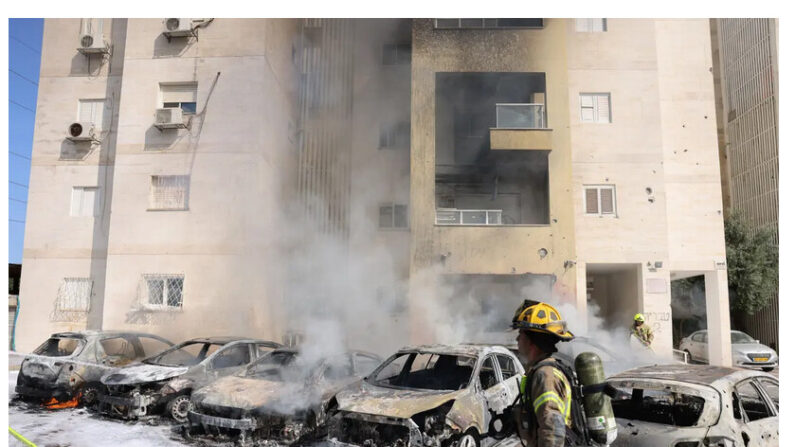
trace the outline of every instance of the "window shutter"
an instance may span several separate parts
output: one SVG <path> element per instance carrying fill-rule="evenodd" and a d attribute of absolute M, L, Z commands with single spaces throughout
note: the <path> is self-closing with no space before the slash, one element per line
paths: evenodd
<path fill-rule="evenodd" d="M 588 32 L 589 30 L 589 26 L 590 24 L 589 19 L 579 18 L 575 20 L 575 31 L 580 32 Z"/>
<path fill-rule="evenodd" d="M 598 115 L 597 116 L 597 121 L 603 123 L 607 123 L 611 122 L 610 104 L 609 95 L 607 94 L 601 94 L 596 96 Z"/>
<path fill-rule="evenodd" d="M 379 207 L 379 228 L 392 228 L 393 224 L 393 209 L 392 205 L 383 205 Z"/>
<path fill-rule="evenodd" d="M 95 216 L 97 194 L 96 188 L 82 188 L 82 191 L 81 216 Z"/>
<path fill-rule="evenodd" d="M 394 205 L 394 228 L 407 228 L 408 226 L 407 205 Z"/>
<path fill-rule="evenodd" d="M 82 197 L 83 193 L 82 188 L 76 187 L 72 191 L 71 205 L 70 212 L 70 216 L 80 216 L 82 208 Z"/>
<path fill-rule="evenodd" d="M 151 184 L 150 207 L 153 209 L 187 209 L 188 205 L 188 196 L 187 192 L 189 180 L 189 176 L 152 176 Z"/>
<path fill-rule="evenodd" d="M 591 33 L 592 32 L 601 32 L 605 31 L 605 20 L 607 19 L 599 18 L 594 18 L 590 19 L 587 19 L 591 22 L 589 24 Z"/>
<path fill-rule="evenodd" d="M 601 214 L 614 214 L 613 197 L 613 190 L 610 188 L 601 188 L 600 192 Z"/>
<path fill-rule="evenodd" d="M 592 122 L 596 119 L 594 108 L 594 100 L 593 95 L 589 94 L 580 94 L 581 120 L 584 122 Z"/>
<path fill-rule="evenodd" d="M 174 102 L 196 102 L 196 94 L 197 86 L 194 82 L 189 84 L 161 85 L 162 103 Z"/>
<path fill-rule="evenodd" d="M 586 188 L 585 192 L 585 196 L 586 214 L 597 214 L 599 211 L 598 194 L 598 190 L 595 188 Z"/>

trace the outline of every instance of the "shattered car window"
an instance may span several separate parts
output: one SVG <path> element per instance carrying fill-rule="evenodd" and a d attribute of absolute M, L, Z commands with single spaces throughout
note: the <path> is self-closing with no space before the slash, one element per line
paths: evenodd
<path fill-rule="evenodd" d="M 764 400 L 756 388 L 748 381 L 737 385 L 736 390 L 737 394 L 739 397 L 740 404 L 746 415 L 749 421 L 753 421 L 774 416 L 774 415 L 767 406 Z"/>
<path fill-rule="evenodd" d="M 474 358 L 463 356 L 420 353 L 399 353 L 382 366 L 370 381 L 376 385 L 415 389 L 440 390 L 456 390 L 464 388 L 468 385 L 473 372 Z"/>
<path fill-rule="evenodd" d="M 777 412 L 779 408 L 779 384 L 769 379 L 764 378 L 759 380 L 761 385 L 774 405 Z"/>
<path fill-rule="evenodd" d="M 54 337 L 49 339 L 35 350 L 33 353 L 39 355 L 45 356 L 60 357 L 70 356 L 74 354 L 78 354 L 82 349 L 86 342 L 83 339 L 62 337 Z"/>
<path fill-rule="evenodd" d="M 618 387 L 618 395 L 611 400 L 615 417 L 619 418 L 649 422 L 682 427 L 696 426 L 704 408 L 705 399 L 701 397 L 684 393 L 666 390 Z"/>
<path fill-rule="evenodd" d="M 268 380 L 277 381 L 285 381 L 290 378 L 295 376 L 291 374 L 293 368 L 288 368 L 296 363 L 297 353 L 290 351 L 275 351 L 261 358 L 256 362 L 250 365 L 245 372 L 245 376 L 263 378 Z"/>
<path fill-rule="evenodd" d="M 105 355 L 100 355 L 99 361 L 110 361 L 115 365 L 120 366 L 133 360 L 137 357 L 136 355 L 135 348 L 130 341 L 122 337 L 115 337 L 101 340 L 100 344 Z"/>
<path fill-rule="evenodd" d="M 144 351 L 144 355 L 148 357 L 162 352 L 170 347 L 170 345 L 163 341 L 150 337 L 141 336 L 139 339 L 142 345 Z"/>
<path fill-rule="evenodd" d="M 185 342 L 172 348 L 146 360 L 143 362 L 147 363 L 165 366 L 190 366 L 197 365 L 222 346 L 221 344 L 201 342 Z"/>

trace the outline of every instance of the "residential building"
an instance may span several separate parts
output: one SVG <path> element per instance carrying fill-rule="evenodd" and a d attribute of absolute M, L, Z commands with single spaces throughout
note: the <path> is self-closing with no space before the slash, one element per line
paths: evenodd
<path fill-rule="evenodd" d="M 778 183 L 779 175 L 778 152 L 778 20 L 761 18 L 711 19 L 713 68 L 721 161 L 723 176 L 724 208 L 740 212 L 742 217 L 754 228 L 773 229 L 778 244 Z M 746 315 L 736 319 L 745 331 L 765 343 L 778 347 L 779 297 L 775 295 L 767 307 L 751 316 Z"/>
<path fill-rule="evenodd" d="M 104 20 L 104 35 L 113 51 L 101 56 L 75 51 L 76 39 L 87 28 L 83 20 L 46 20 L 39 113 L 37 118 L 22 293 L 55 313 L 48 319 L 42 312 L 20 314 L 28 350 L 48 331 L 63 328 L 137 328 L 178 338 L 230 330 L 276 339 L 312 312 L 330 312 L 342 302 L 351 312 L 376 309 L 383 315 L 362 317 L 400 344 L 439 340 L 438 326 L 483 314 L 489 330 L 503 326 L 522 297 L 551 300 L 582 317 L 592 305 L 606 327 L 630 329 L 632 314 L 643 311 L 656 331 L 655 348 L 661 353 L 672 349 L 671 279 L 704 274 L 713 364 L 731 362 L 719 163 L 708 20 L 540 19 L 195 20 L 180 37 L 159 19 Z M 102 132 L 77 161 L 61 156 L 78 152 L 65 134 L 71 122 L 102 116 Z M 329 264 L 345 265 L 359 301 L 339 301 L 337 274 L 320 273 Z M 107 110 L 93 100 L 105 98 Z"/>

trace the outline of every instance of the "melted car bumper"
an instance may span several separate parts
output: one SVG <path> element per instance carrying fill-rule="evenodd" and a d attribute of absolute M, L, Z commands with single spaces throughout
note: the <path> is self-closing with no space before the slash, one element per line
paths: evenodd
<path fill-rule="evenodd" d="M 188 416 L 190 423 L 206 426 L 211 426 L 234 429 L 247 430 L 255 430 L 259 425 L 255 419 L 248 418 L 236 419 L 207 415 L 200 412 L 193 411 L 189 411 Z"/>

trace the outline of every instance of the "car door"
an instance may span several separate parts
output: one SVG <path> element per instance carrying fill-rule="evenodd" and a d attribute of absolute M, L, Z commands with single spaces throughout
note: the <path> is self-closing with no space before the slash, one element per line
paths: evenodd
<path fill-rule="evenodd" d="M 510 404 L 508 390 L 502 377 L 497 360 L 494 354 L 489 354 L 484 360 L 478 373 L 478 376 L 483 394 L 486 400 L 488 409 L 492 410 L 499 413 Z"/>
<path fill-rule="evenodd" d="M 232 374 L 236 372 L 246 365 L 251 362 L 251 348 L 250 343 L 232 343 L 224 346 L 209 359 L 208 371 L 212 377 L 217 378 Z"/>
<path fill-rule="evenodd" d="M 694 360 L 701 362 L 708 362 L 707 347 L 707 335 L 706 331 L 702 332 L 698 332 L 692 336 L 692 349 L 691 353 Z"/>
<path fill-rule="evenodd" d="M 736 384 L 734 392 L 734 404 L 735 414 L 745 446 L 752 447 L 778 446 L 778 420 L 777 413 L 764 396 L 759 386 L 751 378 Z"/>

